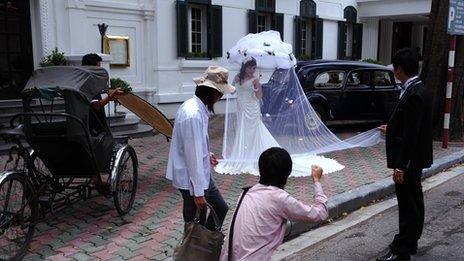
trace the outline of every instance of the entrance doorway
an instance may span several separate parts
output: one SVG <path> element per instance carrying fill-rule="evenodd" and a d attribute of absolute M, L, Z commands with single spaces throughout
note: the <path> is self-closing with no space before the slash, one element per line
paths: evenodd
<path fill-rule="evenodd" d="M 33 70 L 33 61 L 31 31 L 30 10 L 29 0 L 0 0 L 0 100 L 20 98 L 20 93 L 31 74 Z"/>
<path fill-rule="evenodd" d="M 393 25 L 392 46 L 392 58 L 397 51 L 403 48 L 411 48 L 412 42 L 412 27 L 413 23 L 411 22 L 394 22 Z"/>

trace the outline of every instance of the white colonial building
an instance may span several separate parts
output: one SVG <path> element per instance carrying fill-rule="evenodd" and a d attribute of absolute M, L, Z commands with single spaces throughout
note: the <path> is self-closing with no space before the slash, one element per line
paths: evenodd
<path fill-rule="evenodd" d="M 108 24 L 107 35 L 116 36 L 128 42 L 128 50 L 113 48 L 113 64 L 115 55 L 126 57 L 128 63 L 109 66 L 111 77 L 119 77 L 129 82 L 134 91 L 163 110 L 170 117 L 181 102 L 192 96 L 195 86 L 192 79 L 202 73 L 208 65 L 217 64 L 230 68 L 234 72 L 238 68 L 227 63 L 226 52 L 239 39 L 249 33 L 273 29 L 281 32 L 284 41 L 293 44 L 295 55 L 301 59 L 360 59 L 369 58 L 389 64 L 393 53 L 403 47 L 422 47 L 427 33 L 427 22 L 432 0 L 231 0 L 14 0 L 0 2 L 0 76 L 2 89 L 20 88 L 34 68 L 38 67 L 42 58 L 56 48 L 66 54 L 70 60 L 79 60 L 83 54 L 91 52 L 101 53 L 101 38 L 97 24 Z"/>

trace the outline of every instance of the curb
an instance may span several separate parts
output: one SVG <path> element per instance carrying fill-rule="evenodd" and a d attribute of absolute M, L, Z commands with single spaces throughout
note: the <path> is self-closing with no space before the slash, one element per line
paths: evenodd
<path fill-rule="evenodd" d="M 328 203 L 329 214 L 329 218 L 334 218 L 339 216 L 346 212 L 350 212 L 370 203 L 375 200 L 381 199 L 394 193 L 395 189 L 394 183 L 390 177 L 388 177 L 373 183 L 356 188 L 331 197 Z M 437 159 L 433 165 L 429 168 L 424 170 L 422 177 L 422 180 L 438 173 L 453 166 L 464 162 L 464 150 L 462 150 Z M 288 222 L 287 225 L 287 239 L 293 238 L 319 225 L 312 223 L 296 222 L 296 223 Z"/>

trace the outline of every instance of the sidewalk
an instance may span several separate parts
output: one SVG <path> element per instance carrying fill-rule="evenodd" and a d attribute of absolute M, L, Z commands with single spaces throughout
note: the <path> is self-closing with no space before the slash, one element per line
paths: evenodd
<path fill-rule="evenodd" d="M 100 197 L 84 202 L 80 202 L 65 210 L 50 221 L 38 223 L 36 234 L 29 253 L 25 258 L 29 260 L 46 259 L 56 260 L 71 259 L 85 260 L 130 259 L 138 260 L 143 259 L 163 260 L 171 256 L 173 249 L 178 243 L 182 235 L 183 224 L 181 212 L 182 204 L 181 196 L 164 177 L 167 163 L 169 144 L 162 135 L 130 140 L 137 153 L 140 165 L 139 170 L 139 183 L 134 209 L 123 220 L 118 216 L 111 199 Z M 349 150 L 326 154 L 346 166 L 344 170 L 325 176 L 322 182 L 324 190 L 329 197 L 329 203 L 333 199 L 341 204 L 340 206 L 331 204 L 331 214 L 337 214 L 346 207 L 356 207 L 340 199 L 340 195 L 349 199 L 350 190 L 363 188 L 368 184 L 374 185 L 388 177 L 391 173 L 386 169 L 384 144 L 380 144 L 375 147 Z M 226 231 L 242 187 L 255 184 L 258 178 L 250 175 L 224 175 L 214 174 L 214 179 L 230 208 L 224 227 Z M 312 198 L 312 182 L 309 177 L 289 178 L 287 189 L 290 193 L 306 203 L 310 203 Z M 218 116 L 210 120 L 210 137 L 213 151 L 220 156 L 222 138 L 223 118 Z M 459 155 L 453 153 L 461 151 L 462 147 L 454 146 L 444 151 L 437 142 L 434 149 L 434 156 L 437 161 L 450 162 L 452 158 L 456 160 Z M 308 230 L 307 226 L 296 224 L 290 232 L 297 233 Z M 341 133 L 342 138 L 353 134 Z M 363 200 L 370 199 L 369 197 L 363 197 Z"/>

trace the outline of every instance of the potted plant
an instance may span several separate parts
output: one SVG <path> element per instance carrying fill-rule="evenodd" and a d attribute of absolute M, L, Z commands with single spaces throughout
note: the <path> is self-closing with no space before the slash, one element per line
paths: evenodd
<path fill-rule="evenodd" d="M 111 78 L 110 81 L 110 89 L 113 89 L 120 88 L 123 92 L 128 93 L 132 92 L 132 87 L 131 89 L 130 84 L 123 80 L 119 78 Z"/>
<path fill-rule="evenodd" d="M 125 93 L 131 93 L 132 91 L 132 87 L 131 89 L 130 84 L 123 80 L 119 78 L 111 78 L 110 81 L 110 87 L 108 88 L 113 89 L 119 88 Z M 116 108 L 118 104 L 118 102 L 116 101 L 114 101 L 114 113 L 116 113 Z"/>
<path fill-rule="evenodd" d="M 300 56 L 300 60 L 304 61 L 311 60 L 311 55 L 307 54 L 303 54 L 301 55 Z"/>
<path fill-rule="evenodd" d="M 67 65 L 67 62 L 64 53 L 59 51 L 58 48 L 55 48 L 50 55 L 44 57 L 40 63 L 41 68 L 42 67 L 55 66 L 62 66 Z"/>
<path fill-rule="evenodd" d="M 362 62 L 372 63 L 373 64 L 383 65 L 380 61 L 368 58 L 367 59 L 363 59 Z"/>
<path fill-rule="evenodd" d="M 205 52 L 189 52 L 188 54 L 187 52 L 186 58 L 189 59 L 205 59 L 209 58 L 207 53 Z"/>

